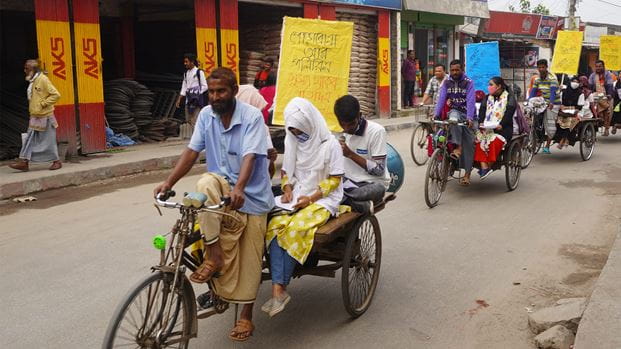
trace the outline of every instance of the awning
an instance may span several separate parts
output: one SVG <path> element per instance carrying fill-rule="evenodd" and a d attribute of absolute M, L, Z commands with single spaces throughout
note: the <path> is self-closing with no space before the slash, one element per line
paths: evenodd
<path fill-rule="evenodd" d="M 484 18 L 490 18 L 487 0 L 404 0 L 404 8 L 407 10 L 428 12 L 461 16 Z"/>

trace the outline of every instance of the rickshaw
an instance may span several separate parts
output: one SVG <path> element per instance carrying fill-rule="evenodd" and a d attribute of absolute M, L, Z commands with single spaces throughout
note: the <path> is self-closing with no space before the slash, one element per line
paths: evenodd
<path fill-rule="evenodd" d="M 574 146 L 576 142 L 580 142 L 580 154 L 583 161 L 587 161 L 592 157 L 597 139 L 597 130 L 602 123 L 601 119 L 594 117 L 588 118 L 580 118 L 577 124 L 572 130 L 570 134 L 570 145 Z M 533 155 L 538 153 L 546 140 L 542 117 L 536 117 L 547 110 L 547 103 L 543 102 L 541 97 L 533 97 L 525 105 L 525 115 L 533 121 L 531 132 L 528 136 L 529 141 L 528 146 L 532 149 Z M 553 110 L 552 113 L 559 113 Z"/>
<path fill-rule="evenodd" d="M 437 206 L 449 180 L 450 179 L 459 179 L 460 168 L 459 161 L 450 157 L 451 146 L 453 145 L 447 142 L 450 138 L 450 125 L 457 125 L 460 127 L 467 127 L 467 123 L 460 123 L 450 120 L 444 121 L 434 120 L 433 123 L 438 128 L 434 136 L 435 149 L 429 160 L 426 172 L 425 183 L 425 201 L 429 209 Z M 514 135 L 502 152 L 499 160 L 495 162 L 491 168 L 496 171 L 501 169 L 504 165 L 505 171 L 505 179 L 508 191 L 514 191 L 518 186 L 522 168 L 522 149 L 527 139 L 526 133 L 519 135 Z"/>
<path fill-rule="evenodd" d="M 199 313 L 193 285 L 186 276 L 186 272 L 195 270 L 202 262 L 203 254 L 190 252 L 190 246 L 203 239 L 200 229 L 194 229 L 198 213 L 207 212 L 232 217 L 222 210 L 230 202 L 224 197 L 219 205 L 207 207 L 203 203 L 188 205 L 167 200 L 175 195 L 172 191 L 155 199 L 158 212 L 160 207 L 179 210 L 181 215 L 169 233 L 164 236 L 156 236 L 152 242 L 160 254 L 160 261 L 151 268 L 152 272 L 132 288 L 117 307 L 107 328 L 102 348 L 107 349 L 119 347 L 146 348 L 187 348 L 189 341 L 197 336 L 198 328 L 197 320 L 224 313 L 230 305 L 218 297 L 212 284 L 207 283 L 211 293 L 213 308 Z M 337 270 L 341 269 L 341 290 L 344 307 L 352 319 L 363 315 L 371 304 L 378 283 L 382 253 L 381 229 L 376 214 L 385 208 L 386 204 L 396 198 L 396 193 L 403 183 L 404 171 L 403 161 L 394 148 L 389 145 L 387 163 L 391 179 L 387 194 L 371 213 L 348 212 L 330 220 L 316 232 L 313 249 L 305 265 L 296 267 L 293 277 L 308 275 L 335 278 Z M 268 263 L 264 260 L 262 280 L 271 280 Z"/>

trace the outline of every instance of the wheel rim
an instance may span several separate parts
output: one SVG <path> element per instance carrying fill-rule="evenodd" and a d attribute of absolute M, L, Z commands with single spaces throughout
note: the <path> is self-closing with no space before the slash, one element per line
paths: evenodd
<path fill-rule="evenodd" d="M 364 311 L 368 306 L 372 298 L 372 292 L 376 284 L 379 270 L 377 243 L 375 233 L 375 228 L 371 221 L 367 219 L 360 226 L 358 230 L 358 238 L 356 242 L 353 255 L 351 259 L 348 277 L 348 285 L 349 301 L 352 308 L 357 312 Z"/>
<path fill-rule="evenodd" d="M 415 163 L 419 165 L 423 165 L 428 159 L 428 155 L 426 147 L 427 141 L 426 133 L 424 128 L 420 125 L 415 128 L 415 129 L 412 135 L 411 144 L 411 154 L 413 159 Z"/>
<path fill-rule="evenodd" d="M 594 128 L 591 124 L 585 128 L 585 129 L 581 143 L 581 147 L 583 158 L 587 161 L 591 157 L 593 152 L 595 143 Z"/>
<path fill-rule="evenodd" d="M 522 150 L 522 158 L 521 165 L 524 169 L 525 168 L 529 165 L 533 158 L 535 153 L 534 151 L 535 145 L 534 146 L 535 141 L 531 135 L 528 140 L 528 141 L 525 146 Z"/>
<path fill-rule="evenodd" d="M 185 348 L 185 338 L 184 330 L 187 317 L 186 310 L 182 305 L 182 300 L 175 292 L 171 292 L 171 285 L 168 281 L 158 280 L 143 288 L 134 298 L 127 308 L 123 317 L 118 326 L 112 348 Z M 162 338 L 165 333 L 170 333 L 166 338 Z"/>
<path fill-rule="evenodd" d="M 518 183 L 521 169 L 521 150 L 516 147 L 514 147 L 511 152 L 511 157 L 509 162 L 507 165 L 509 169 L 509 185 L 512 190 L 516 188 Z"/>
<path fill-rule="evenodd" d="M 438 149 L 433 155 L 428 165 L 426 180 L 425 194 L 426 196 L 426 202 L 429 207 L 434 207 L 439 201 L 445 186 L 446 178 L 443 174 L 449 170 L 443 168 L 447 166 L 447 161 L 440 160 L 441 154 Z"/>

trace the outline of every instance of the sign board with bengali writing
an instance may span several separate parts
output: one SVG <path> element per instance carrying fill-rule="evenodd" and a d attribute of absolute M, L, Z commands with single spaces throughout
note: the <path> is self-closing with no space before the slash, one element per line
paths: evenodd
<path fill-rule="evenodd" d="M 493 77 L 501 75 L 499 52 L 499 44 L 495 40 L 494 42 L 490 42 L 470 44 L 466 45 L 465 52 L 466 58 L 465 62 L 466 68 L 466 75 L 475 82 L 475 90 L 487 91 L 488 81 Z"/>
<path fill-rule="evenodd" d="M 600 49 L 599 58 L 604 61 L 607 69 L 612 70 L 621 70 L 621 36 L 611 35 L 604 35 L 600 37 Z"/>
<path fill-rule="evenodd" d="M 560 31 L 554 48 L 554 52 L 552 60 L 551 71 L 558 74 L 563 73 L 573 75 L 577 74 L 582 46 L 583 32 L 577 31 Z"/>
<path fill-rule="evenodd" d="M 330 129 L 334 131 L 341 131 L 333 111 L 335 100 L 348 93 L 348 87 L 353 30 L 353 22 L 330 21 L 289 17 L 284 17 L 280 58 L 278 69 L 278 77 L 273 124 L 284 125 L 284 117 L 283 112 L 289 101 L 295 97 L 301 97 L 309 100 L 316 106 L 325 118 Z"/>

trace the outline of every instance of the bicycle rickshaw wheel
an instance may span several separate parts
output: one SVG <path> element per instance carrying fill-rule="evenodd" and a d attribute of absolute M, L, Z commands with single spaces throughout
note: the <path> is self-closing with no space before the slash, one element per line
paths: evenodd
<path fill-rule="evenodd" d="M 361 217 L 350 232 L 347 241 L 343 259 L 341 287 L 344 306 L 353 319 L 362 315 L 369 307 L 372 301 L 378 283 L 381 263 L 381 251 L 382 247 L 381 238 L 381 231 L 376 217 L 374 215 Z"/>
<path fill-rule="evenodd" d="M 142 280 L 130 291 L 116 309 L 107 329 L 102 346 L 103 349 L 122 348 L 187 348 L 191 336 L 192 324 L 196 315 L 196 310 L 193 306 L 195 300 L 189 298 L 194 292 L 188 292 L 186 287 L 192 287 L 182 274 L 183 289 L 172 290 L 173 273 L 155 272 Z M 166 338 L 161 338 L 167 333 Z"/>
<path fill-rule="evenodd" d="M 415 163 L 420 166 L 424 165 L 428 161 L 429 157 L 427 151 L 427 129 L 424 125 L 420 124 L 414 128 L 411 138 L 410 149 L 412 158 Z"/>
<path fill-rule="evenodd" d="M 529 166 L 533 159 L 535 154 L 535 133 L 531 130 L 526 138 L 526 142 L 522 147 L 522 163 L 521 165 L 522 169 L 526 169 Z"/>
<path fill-rule="evenodd" d="M 580 132 L 580 153 L 583 161 L 587 161 L 591 158 L 594 151 L 595 144 L 596 140 L 596 133 L 595 128 L 592 123 L 588 123 L 587 125 L 583 126 Z"/>
<path fill-rule="evenodd" d="M 436 149 L 429 160 L 427 167 L 425 181 L 425 201 L 428 207 L 431 208 L 436 207 L 445 188 L 448 177 L 449 168 L 450 164 L 446 158 L 446 155 L 442 149 Z"/>
<path fill-rule="evenodd" d="M 521 162 L 522 152 L 520 142 L 515 142 L 511 142 L 510 146 L 507 152 L 507 158 L 504 162 L 505 168 L 505 172 L 506 184 L 509 192 L 515 190 L 518 186 L 521 172 L 522 168 L 522 160 Z"/>

